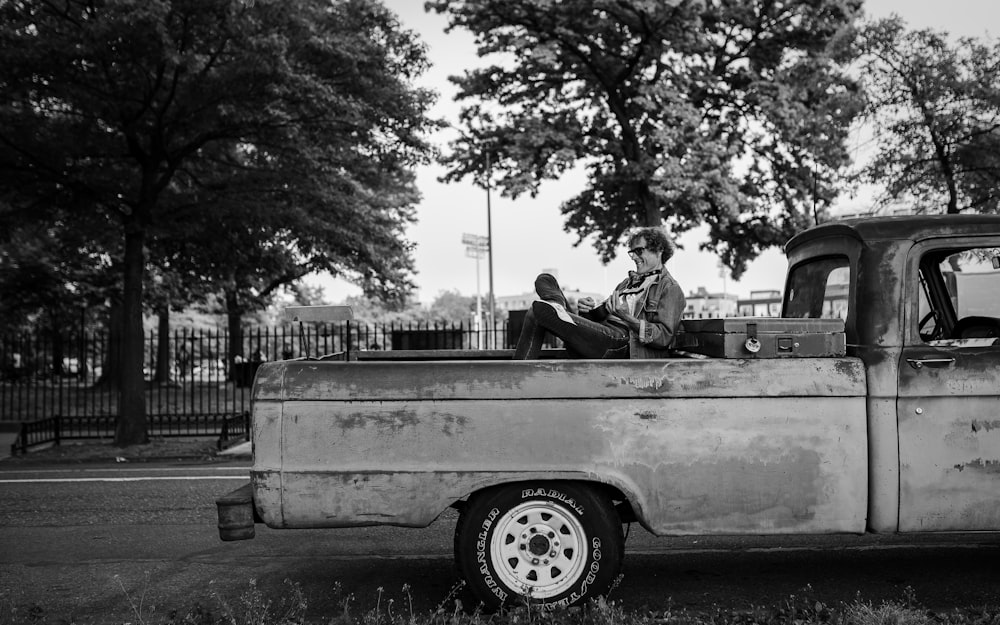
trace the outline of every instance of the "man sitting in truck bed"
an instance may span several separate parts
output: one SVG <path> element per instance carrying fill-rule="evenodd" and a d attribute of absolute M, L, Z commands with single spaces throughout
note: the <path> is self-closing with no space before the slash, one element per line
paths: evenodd
<path fill-rule="evenodd" d="M 582 358 L 649 358 L 666 357 L 674 341 L 685 305 L 683 291 L 663 265 L 674 254 L 674 244 L 661 228 L 641 228 L 632 233 L 628 241 L 628 253 L 637 266 L 627 278 L 617 285 L 609 297 L 599 305 L 591 298 L 585 297 L 578 300 L 579 314 L 569 313 L 567 301 L 555 277 L 543 273 L 535 280 L 535 288 L 540 300 L 533 303 L 525 317 L 513 359 L 537 359 L 547 332 L 561 338 L 570 354 Z"/>

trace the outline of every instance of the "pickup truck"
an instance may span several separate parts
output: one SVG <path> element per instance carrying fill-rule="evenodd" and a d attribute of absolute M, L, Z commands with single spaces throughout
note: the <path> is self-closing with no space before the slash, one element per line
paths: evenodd
<path fill-rule="evenodd" d="M 384 351 L 264 363 L 253 384 L 252 434 L 253 461 L 248 485 L 218 500 L 220 536 L 226 541 L 252 537 L 256 521 L 273 528 L 337 528 L 384 524 L 418 528 L 428 526 L 450 506 L 460 511 L 453 546 L 458 571 L 476 598 L 491 607 L 524 597 L 558 606 L 576 604 L 609 591 L 619 574 L 624 554 L 623 524 L 635 522 L 658 536 L 998 531 L 1000 523 L 1000 214 L 842 220 L 813 227 L 788 241 L 782 318 L 842 317 L 847 355 L 830 357 L 724 358 L 678 356 L 652 360 L 574 360 L 555 349 L 537 361 L 511 361 L 504 350 L 432 352 Z"/>

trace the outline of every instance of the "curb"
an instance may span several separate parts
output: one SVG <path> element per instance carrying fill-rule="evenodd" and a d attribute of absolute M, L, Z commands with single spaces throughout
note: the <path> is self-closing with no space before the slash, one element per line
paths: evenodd
<path fill-rule="evenodd" d="M 103 464 L 107 465 L 130 464 L 142 464 L 160 462 L 182 462 L 211 464 L 252 459 L 251 443 L 247 442 L 234 445 L 224 450 L 217 451 L 214 445 L 208 444 L 190 449 L 157 449 L 154 445 L 143 449 L 117 448 L 111 447 L 106 441 L 98 445 L 87 445 L 88 450 L 79 449 L 77 443 L 60 446 L 53 445 L 35 450 L 23 455 L 11 456 L 0 455 L 0 465 L 5 467 L 47 464 Z"/>

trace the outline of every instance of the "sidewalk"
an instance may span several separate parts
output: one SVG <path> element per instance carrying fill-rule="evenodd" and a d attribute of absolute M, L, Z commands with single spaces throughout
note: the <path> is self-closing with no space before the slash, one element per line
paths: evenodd
<path fill-rule="evenodd" d="M 192 461 L 215 462 L 251 459 L 251 442 L 240 443 L 222 451 L 216 450 L 216 437 L 180 438 L 153 438 L 149 444 L 122 448 L 116 447 L 107 440 L 79 441 L 67 441 L 58 446 L 40 447 L 23 455 L 11 456 L 11 446 L 17 438 L 17 433 L 0 431 L 0 462 L 7 464 L 64 463 L 116 463 L 166 461 Z"/>

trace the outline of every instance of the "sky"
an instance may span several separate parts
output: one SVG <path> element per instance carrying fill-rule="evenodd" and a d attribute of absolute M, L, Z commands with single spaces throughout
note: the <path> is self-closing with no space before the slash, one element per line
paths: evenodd
<path fill-rule="evenodd" d="M 538 195 L 512 200 L 492 191 L 488 221 L 486 192 L 468 181 L 446 184 L 438 180 L 445 170 L 436 164 L 419 168 L 416 181 L 423 198 L 417 207 L 417 222 L 407 230 L 407 238 L 417 245 L 414 254 L 418 300 L 428 304 L 442 291 L 457 291 L 464 295 L 487 294 L 489 286 L 488 260 L 477 261 L 466 254 L 463 234 L 486 236 L 491 225 L 493 248 L 493 281 L 496 297 L 530 292 L 535 276 L 544 270 L 555 274 L 565 288 L 606 295 L 634 264 L 623 254 L 606 266 L 601 263 L 589 239 L 576 246 L 577 235 L 566 232 L 559 206 L 585 186 L 584 172 L 575 170 L 557 180 L 543 182 Z M 415 84 L 435 90 L 440 95 L 430 114 L 457 125 L 460 105 L 453 100 L 456 90 L 447 78 L 486 63 L 476 55 L 473 37 L 466 31 L 445 32 L 446 17 L 424 12 L 424 0 L 382 0 L 399 17 L 403 27 L 416 31 L 427 46 L 431 67 Z M 746 297 L 754 290 L 781 290 L 787 262 L 779 249 L 769 250 L 752 263 L 737 283 L 722 269 L 716 256 L 698 249 L 707 239 L 706 229 L 686 233 L 677 239 L 679 250 L 666 266 L 687 293 L 703 288 Z M 996 37 L 1000 28 L 1000 1 L 985 0 L 865 0 L 865 15 L 878 19 L 894 13 L 902 17 L 911 29 L 930 28 L 949 32 L 953 37 Z M 343 302 L 346 297 L 360 294 L 360 289 L 344 281 L 316 275 L 310 281 L 324 288 L 324 299 L 331 303 Z M 838 204 L 843 211 L 856 212 L 866 209 L 866 199 L 845 197 Z M 444 150 L 450 136 L 446 130 L 430 140 Z"/>

